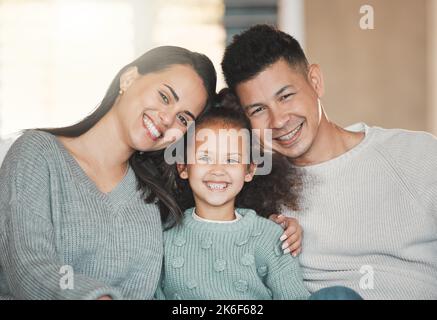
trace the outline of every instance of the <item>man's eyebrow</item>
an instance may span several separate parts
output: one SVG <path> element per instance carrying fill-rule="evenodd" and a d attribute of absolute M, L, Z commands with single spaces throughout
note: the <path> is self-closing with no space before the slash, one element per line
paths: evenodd
<path fill-rule="evenodd" d="M 247 111 L 249 109 L 256 107 L 261 107 L 266 105 L 263 103 L 258 103 L 260 102 L 252 104 L 243 106 L 244 110 Z M 282 94 L 285 90 L 295 88 L 291 85 L 286 85 L 277 91 L 274 95 L 276 97 Z"/>
<path fill-rule="evenodd" d="M 279 96 L 280 95 L 286 90 L 290 88 L 293 88 L 293 86 L 289 85 L 287 85 L 278 90 L 275 94 L 275 96 Z"/>
<path fill-rule="evenodd" d="M 179 97 L 171 86 L 167 84 L 164 84 L 164 86 L 166 86 L 171 92 L 174 98 L 177 102 L 179 101 Z"/>

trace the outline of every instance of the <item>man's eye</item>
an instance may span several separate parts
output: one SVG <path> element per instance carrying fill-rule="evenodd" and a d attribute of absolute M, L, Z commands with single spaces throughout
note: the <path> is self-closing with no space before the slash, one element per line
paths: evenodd
<path fill-rule="evenodd" d="M 285 100 L 291 96 L 295 94 L 291 93 L 289 94 L 287 94 L 280 97 L 280 101 L 284 101 Z"/>
<path fill-rule="evenodd" d="M 250 116 L 251 116 L 264 110 L 266 108 L 262 106 L 257 107 L 254 111 L 253 110 L 250 114 Z"/>
<path fill-rule="evenodd" d="M 169 100 L 167 96 L 163 93 L 160 91 L 159 92 L 159 93 L 161 97 L 161 98 L 165 104 L 169 104 Z"/>
<path fill-rule="evenodd" d="M 177 114 L 177 117 L 182 124 L 183 125 L 186 127 L 188 126 L 188 120 L 181 114 Z"/>

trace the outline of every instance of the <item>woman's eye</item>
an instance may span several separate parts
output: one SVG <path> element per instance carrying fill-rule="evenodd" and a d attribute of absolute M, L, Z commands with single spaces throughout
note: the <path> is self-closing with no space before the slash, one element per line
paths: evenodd
<path fill-rule="evenodd" d="M 167 96 L 163 93 L 160 91 L 159 92 L 159 93 L 161 97 L 161 98 L 165 104 L 169 104 L 169 100 Z"/>
<path fill-rule="evenodd" d="M 183 115 L 179 114 L 177 114 L 177 117 L 182 124 L 183 125 L 186 127 L 188 126 L 188 121 Z"/>

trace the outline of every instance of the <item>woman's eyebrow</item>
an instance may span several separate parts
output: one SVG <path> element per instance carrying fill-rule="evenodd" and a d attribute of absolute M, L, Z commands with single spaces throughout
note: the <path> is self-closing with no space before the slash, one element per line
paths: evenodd
<path fill-rule="evenodd" d="M 190 111 L 186 110 L 182 111 L 193 119 L 194 122 L 196 119 L 196 118 Z"/>
<path fill-rule="evenodd" d="M 164 84 L 164 86 L 165 86 L 169 89 L 173 96 L 177 103 L 179 101 L 179 97 L 176 93 L 174 89 L 169 85 L 168 84 Z"/>

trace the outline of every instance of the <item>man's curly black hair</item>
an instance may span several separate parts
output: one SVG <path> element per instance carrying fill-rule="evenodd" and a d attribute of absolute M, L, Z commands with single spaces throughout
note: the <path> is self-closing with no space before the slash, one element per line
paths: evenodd
<path fill-rule="evenodd" d="M 272 171 L 267 175 L 254 175 L 252 182 L 246 182 L 236 198 L 235 207 L 248 208 L 255 210 L 257 214 L 266 218 L 274 213 L 279 213 L 285 207 L 294 210 L 298 210 L 298 200 L 302 184 L 302 177 L 286 158 L 285 156 L 274 153 L 272 159 Z M 249 120 L 239 104 L 236 96 L 228 89 L 223 89 L 218 95 L 217 101 L 216 105 L 201 116 L 196 122 L 196 130 L 205 127 L 212 123 L 222 123 L 228 128 L 243 129 L 252 130 Z M 176 165 L 172 165 L 162 174 L 168 181 L 169 190 L 175 198 L 181 210 L 181 213 L 187 209 L 195 206 L 193 194 L 188 181 L 179 177 Z M 164 221 L 167 227 L 171 227 L 178 223 L 182 219 L 177 219 L 177 221 Z M 167 210 L 165 206 L 160 205 L 161 215 L 166 216 L 162 210 Z M 187 150 L 187 136 L 184 137 L 185 150 Z M 252 140 L 249 145 L 252 147 Z"/>
<path fill-rule="evenodd" d="M 303 50 L 297 40 L 272 26 L 266 25 L 255 25 L 249 29 L 233 37 L 232 41 L 226 48 L 221 65 L 226 82 L 229 88 L 234 91 L 236 86 L 240 83 L 251 79 L 282 58 L 299 71 L 306 74 L 309 64 Z"/>

